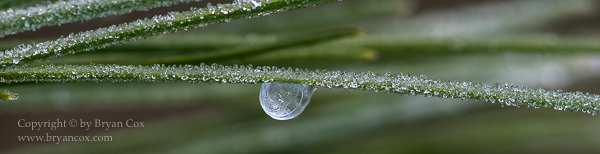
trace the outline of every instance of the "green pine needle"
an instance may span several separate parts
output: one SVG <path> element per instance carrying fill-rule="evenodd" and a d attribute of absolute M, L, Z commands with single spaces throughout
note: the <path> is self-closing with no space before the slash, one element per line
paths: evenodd
<path fill-rule="evenodd" d="M 201 62 L 208 63 L 216 62 L 255 55 L 263 54 L 266 53 L 282 49 L 312 45 L 326 42 L 354 36 L 362 35 L 365 33 L 356 29 L 336 29 L 338 30 L 333 30 L 321 32 L 317 34 L 308 35 L 303 37 L 283 41 L 279 41 L 274 43 L 264 45 L 250 46 L 245 46 L 240 48 L 228 49 L 224 51 L 220 51 L 208 53 L 191 54 L 182 55 L 178 56 L 162 57 L 157 60 L 144 62 L 143 65 L 160 64 L 186 64 L 195 63 L 197 64 Z"/>
<path fill-rule="evenodd" d="M 184 2 L 199 1 L 201 0 L 139 0 L 135 1 L 127 0 L 72 0 L 68 1 L 61 1 L 50 3 L 47 5 L 39 5 L 23 9 L 10 9 L 0 12 L 0 37 L 25 31 L 35 30 L 45 26 L 57 25 L 79 21 L 88 20 L 99 17 L 103 17 L 111 15 L 117 15 L 127 13 L 136 10 L 146 10 L 157 7 L 168 6 Z"/>
<path fill-rule="evenodd" d="M 0 56 L 0 64 L 4 67 L 16 66 L 38 61 L 50 59 L 55 57 L 93 50 L 99 48 L 104 48 L 113 44 L 119 44 L 149 37 L 188 29 L 202 27 L 211 24 L 226 22 L 236 19 L 262 16 L 315 5 L 338 0 L 262 0 L 253 3 L 249 3 L 236 2 L 232 4 L 228 4 L 213 6 L 209 4 L 206 8 L 192 8 L 192 10 L 183 12 L 171 12 L 167 15 L 159 15 L 149 19 L 139 20 L 132 22 L 85 32 L 74 34 L 51 41 L 30 45 L 21 45 L 13 49 L 5 51 Z M 262 5 L 254 5 L 259 3 Z"/>
<path fill-rule="evenodd" d="M 579 111 L 592 114 L 596 114 L 600 105 L 600 95 L 586 94 L 578 92 L 547 91 L 540 88 L 534 89 L 523 86 L 504 84 L 494 84 L 452 81 L 429 80 L 423 75 L 416 77 L 400 73 L 396 74 L 387 73 L 383 74 L 377 74 L 370 72 L 364 73 L 332 71 L 313 71 L 288 68 L 240 66 L 225 66 L 214 64 L 210 66 L 202 64 L 198 66 L 187 65 L 181 66 L 166 66 L 162 65 L 146 66 L 93 65 L 45 65 L 22 68 L 5 69 L 0 74 L 0 81 L 5 83 L 40 82 L 84 82 L 88 81 L 99 82 L 176 82 L 207 83 L 255 84 L 267 82 L 286 82 L 308 84 L 320 87 L 379 91 L 402 94 L 421 95 L 428 97 L 435 97 L 490 102 L 510 106 L 524 106 L 538 108 L 552 108 L 558 110 L 564 110 Z"/>

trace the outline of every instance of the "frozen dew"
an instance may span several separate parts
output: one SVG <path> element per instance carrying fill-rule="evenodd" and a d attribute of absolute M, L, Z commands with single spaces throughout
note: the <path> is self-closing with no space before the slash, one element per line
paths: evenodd
<path fill-rule="evenodd" d="M 308 104 L 310 100 L 313 93 L 316 89 L 314 86 L 305 84 L 290 83 L 278 82 L 273 82 L 269 83 L 263 83 L 260 90 L 260 95 L 259 97 L 261 105 L 265 112 L 274 119 L 279 120 L 288 120 L 297 117 L 305 108 Z"/>

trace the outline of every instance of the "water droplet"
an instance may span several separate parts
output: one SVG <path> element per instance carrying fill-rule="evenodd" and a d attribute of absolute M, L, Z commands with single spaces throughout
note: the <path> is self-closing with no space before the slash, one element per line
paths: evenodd
<path fill-rule="evenodd" d="M 274 119 L 279 120 L 288 120 L 297 117 L 305 108 L 308 104 L 313 93 L 317 89 L 314 86 L 306 84 L 287 83 L 281 82 L 272 82 L 270 83 L 263 83 L 260 90 L 260 94 L 259 98 L 262 107 L 265 112 Z"/>

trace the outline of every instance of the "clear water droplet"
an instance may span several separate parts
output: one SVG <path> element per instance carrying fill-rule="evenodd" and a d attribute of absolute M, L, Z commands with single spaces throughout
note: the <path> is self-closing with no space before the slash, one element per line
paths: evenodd
<path fill-rule="evenodd" d="M 260 95 L 259 97 L 261 105 L 266 114 L 277 120 L 288 120 L 297 117 L 305 108 L 308 104 L 314 91 L 316 90 L 316 87 L 311 85 L 305 84 L 288 83 L 280 82 L 272 82 L 270 83 L 263 83 L 260 90 Z"/>

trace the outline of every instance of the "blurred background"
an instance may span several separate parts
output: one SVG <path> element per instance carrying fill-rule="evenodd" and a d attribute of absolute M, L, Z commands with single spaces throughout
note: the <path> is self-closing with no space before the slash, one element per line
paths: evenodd
<path fill-rule="evenodd" d="M 600 152 L 600 122 L 593 115 L 548 109 L 502 107 L 498 104 L 361 91 L 320 88 L 316 90 L 306 110 L 297 118 L 286 121 L 277 121 L 266 115 L 259 104 L 258 96 L 260 85 L 226 84 L 154 83 L 80 83 L 3 84 L 2 88 L 19 94 L 20 100 L 0 102 L 0 153 L 596 153 Z M 104 63 L 111 64 L 137 64 L 167 56 L 183 56 L 215 52 L 226 52 L 270 45 L 339 32 L 361 30 L 364 35 L 332 39 L 316 43 L 292 45 L 280 49 L 224 59 L 189 62 L 193 64 L 208 63 L 287 67 L 326 70 L 387 72 L 417 75 L 424 74 L 431 79 L 520 84 L 534 88 L 599 93 L 600 79 L 600 22 L 599 2 L 591 0 L 380 0 L 344 0 L 323 5 L 256 18 L 239 20 L 160 36 L 86 53 L 57 58 L 43 63 L 72 64 Z M 0 39 L 0 49 L 7 50 L 19 44 L 51 40 L 76 32 L 96 29 L 174 11 L 185 11 L 192 7 L 205 7 L 207 3 L 231 3 L 231 0 L 206 0 L 190 3 L 51 27 L 44 27 L 36 31 L 7 36 Z M 42 122 L 55 119 L 93 121 L 97 119 L 108 122 L 132 120 L 144 122 L 144 128 L 92 128 L 88 130 L 80 128 L 66 128 L 34 130 L 18 127 L 19 119 Z M 112 142 L 20 142 L 16 136 L 47 135 L 69 135 L 112 136 Z"/>

